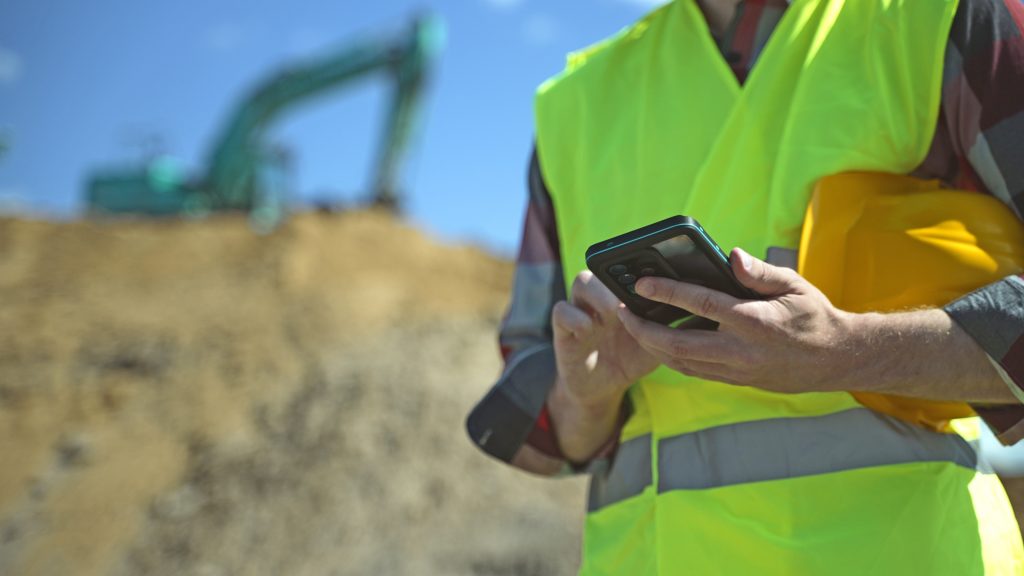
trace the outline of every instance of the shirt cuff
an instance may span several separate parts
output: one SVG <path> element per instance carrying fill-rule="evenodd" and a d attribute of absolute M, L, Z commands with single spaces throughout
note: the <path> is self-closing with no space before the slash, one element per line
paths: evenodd
<path fill-rule="evenodd" d="M 1017 276 L 1011 276 L 974 291 L 948 304 L 944 309 L 957 324 L 983 349 L 1016 398 L 1024 403 L 1024 297 L 1024 280 Z M 1024 404 L 1000 406 L 972 406 L 1001 442 L 1006 445 L 1012 444 L 1024 438 Z"/>
<path fill-rule="evenodd" d="M 511 359 L 501 376 L 488 393 L 474 408 L 467 418 L 466 427 L 470 437 L 483 452 L 510 464 L 533 430 L 546 402 L 548 394 L 555 381 L 557 372 L 552 344 L 546 343 L 524 350 Z"/>
<path fill-rule="evenodd" d="M 991 358 L 996 361 L 1012 382 L 1021 387 L 1024 382 L 1024 280 L 1017 276 L 1012 276 L 978 289 L 946 305 L 944 309 L 957 324 L 966 331 Z"/>

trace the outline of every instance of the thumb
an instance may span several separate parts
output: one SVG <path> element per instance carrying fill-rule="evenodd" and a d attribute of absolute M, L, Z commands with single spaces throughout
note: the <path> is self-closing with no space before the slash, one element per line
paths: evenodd
<path fill-rule="evenodd" d="M 787 268 L 774 266 L 752 256 L 739 248 L 734 248 L 730 259 L 733 271 L 740 283 L 746 287 L 764 296 L 775 296 L 792 291 L 795 273 Z"/>

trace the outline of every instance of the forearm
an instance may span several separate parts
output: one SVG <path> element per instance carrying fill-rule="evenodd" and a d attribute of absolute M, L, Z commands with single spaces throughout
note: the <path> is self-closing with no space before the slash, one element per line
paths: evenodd
<path fill-rule="evenodd" d="M 843 374 L 837 381 L 837 387 L 844 390 L 883 393 L 937 400 L 996 404 L 1019 403 L 979 345 L 941 309 L 931 309 L 903 313 L 881 314 L 847 314 L 850 337 L 841 354 L 843 366 L 836 374 Z"/>
<path fill-rule="evenodd" d="M 614 399 L 597 403 L 586 404 L 573 396 L 559 377 L 550 393 L 547 406 L 553 423 L 553 427 L 560 449 L 570 462 L 584 462 L 591 459 L 597 452 L 609 442 L 618 430 L 623 399 L 621 395 Z"/>

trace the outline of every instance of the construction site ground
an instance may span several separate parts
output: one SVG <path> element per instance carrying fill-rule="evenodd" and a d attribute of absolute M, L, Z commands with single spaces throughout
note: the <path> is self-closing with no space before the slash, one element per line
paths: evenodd
<path fill-rule="evenodd" d="M 583 478 L 541 480 L 492 462 L 472 447 L 463 430 L 463 417 L 500 371 L 495 333 L 511 284 L 512 264 L 472 247 L 443 245 L 385 213 L 298 214 L 271 235 L 254 235 L 241 215 L 196 221 L 166 220 L 58 223 L 0 218 L 0 575 L 154 575 L 568 575 L 577 568 L 585 489 Z"/>
<path fill-rule="evenodd" d="M 511 281 L 512 265 L 472 247 L 444 246 L 383 213 L 299 214 L 269 236 L 254 235 L 243 216 L 197 220 L 49 223 L 0 218 L 0 575 L 360 575 L 364 574 L 527 575 L 572 574 L 577 566 L 584 495 L 582 479 L 542 480 L 491 462 L 471 445 L 462 428 L 465 415 L 501 369 L 494 335 Z"/>

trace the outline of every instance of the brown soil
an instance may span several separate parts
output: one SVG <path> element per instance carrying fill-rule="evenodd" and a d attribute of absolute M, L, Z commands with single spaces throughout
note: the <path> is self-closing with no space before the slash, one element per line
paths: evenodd
<path fill-rule="evenodd" d="M 455 575 L 571 574 L 576 567 L 583 500 L 582 480 L 539 480 L 488 460 L 471 446 L 462 429 L 463 416 L 499 372 L 494 333 L 511 279 L 511 264 L 472 248 L 443 246 L 386 215 L 366 213 L 297 216 L 271 235 L 255 236 L 240 217 L 196 221 L 48 223 L 0 219 L 0 575 L 450 574 Z"/>

